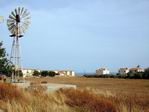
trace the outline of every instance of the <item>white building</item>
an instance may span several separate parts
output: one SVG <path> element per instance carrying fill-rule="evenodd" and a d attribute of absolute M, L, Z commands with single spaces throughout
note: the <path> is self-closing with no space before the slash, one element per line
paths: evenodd
<path fill-rule="evenodd" d="M 142 68 L 131 68 L 128 70 L 132 73 L 136 73 L 143 72 L 146 70 Z"/>
<path fill-rule="evenodd" d="M 22 69 L 23 77 L 32 77 L 35 70 L 36 69 L 23 69 L 25 68 Z"/>
<path fill-rule="evenodd" d="M 61 71 L 56 71 L 54 72 L 60 74 L 57 76 L 65 76 L 74 77 L 75 76 L 75 72 L 70 70 L 59 70 Z"/>
<path fill-rule="evenodd" d="M 60 75 L 55 75 L 58 76 L 65 76 L 74 77 L 75 76 L 75 72 L 70 70 L 56 70 L 56 71 L 52 71 L 54 72 Z M 39 72 L 43 71 L 43 70 L 33 69 L 26 69 L 24 68 L 22 69 L 23 77 L 32 77 L 34 72 L 34 71 L 38 71 Z M 51 71 L 53 70 L 44 70 L 45 71 Z"/>
<path fill-rule="evenodd" d="M 99 75 L 106 75 L 110 74 L 110 71 L 108 69 L 104 68 L 100 68 L 96 70 L 96 74 Z"/>
<path fill-rule="evenodd" d="M 122 74 L 120 75 L 125 74 L 129 73 L 129 69 L 127 68 L 120 68 L 119 70 L 119 74 Z"/>

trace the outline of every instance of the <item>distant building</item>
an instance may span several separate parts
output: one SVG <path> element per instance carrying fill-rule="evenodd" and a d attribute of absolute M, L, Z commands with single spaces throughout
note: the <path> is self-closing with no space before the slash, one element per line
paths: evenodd
<path fill-rule="evenodd" d="M 138 68 L 131 68 L 128 70 L 132 73 L 137 73 L 144 72 L 146 70 L 143 68 L 136 67 Z"/>
<path fill-rule="evenodd" d="M 120 68 L 119 70 L 119 74 L 122 74 L 120 75 L 125 74 L 129 73 L 129 69 L 127 68 Z"/>
<path fill-rule="evenodd" d="M 23 77 L 32 77 L 35 70 L 40 72 L 40 70 L 32 69 L 26 69 L 24 68 L 22 69 Z"/>
<path fill-rule="evenodd" d="M 75 76 L 75 72 L 70 70 L 59 70 L 55 71 L 52 72 L 54 72 L 58 74 L 58 75 L 55 76 L 69 76 L 74 77 Z M 33 69 L 26 69 L 24 68 L 22 69 L 23 77 L 32 77 L 34 72 L 34 71 L 38 71 L 39 72 L 43 71 L 43 70 Z M 53 71 L 51 70 L 44 70 L 45 71 Z"/>
<path fill-rule="evenodd" d="M 75 72 L 70 70 L 62 70 L 58 71 L 54 71 L 54 72 L 60 74 L 58 75 L 56 76 L 67 76 L 74 77 L 75 76 Z"/>
<path fill-rule="evenodd" d="M 108 69 L 104 68 L 100 68 L 96 70 L 96 75 L 106 75 L 110 74 L 110 71 Z"/>

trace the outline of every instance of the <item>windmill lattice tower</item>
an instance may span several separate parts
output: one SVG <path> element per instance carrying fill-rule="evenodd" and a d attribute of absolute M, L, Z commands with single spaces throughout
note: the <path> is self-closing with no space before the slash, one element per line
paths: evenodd
<path fill-rule="evenodd" d="M 11 51 L 10 60 L 14 66 L 14 68 L 12 74 L 12 81 L 16 81 L 16 79 L 18 79 L 20 75 L 21 69 L 21 62 L 20 47 L 19 39 L 22 37 L 23 37 L 23 35 L 27 29 L 30 23 L 30 13 L 23 7 L 21 8 L 20 7 L 16 8 L 14 11 L 13 10 L 9 16 L 8 20 L 7 18 L 7 23 L 8 29 L 11 33 L 10 37 L 14 38 L 13 39 Z"/>

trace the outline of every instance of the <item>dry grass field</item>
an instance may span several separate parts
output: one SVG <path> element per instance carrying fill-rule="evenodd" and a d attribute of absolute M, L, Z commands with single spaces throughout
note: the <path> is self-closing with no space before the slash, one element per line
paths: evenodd
<path fill-rule="evenodd" d="M 27 78 L 28 81 L 35 82 L 31 84 L 40 84 L 37 86 L 33 86 L 33 88 L 30 88 L 22 89 L 10 84 L 4 83 L 0 83 L 0 111 L 5 112 L 149 112 L 149 80 L 136 80 L 112 79 L 108 79 L 86 78 L 76 77 L 74 78 L 62 77 L 59 77 L 55 78 Z M 54 92 L 47 92 L 45 88 L 43 86 L 39 86 L 42 82 L 70 84 L 75 84 L 79 88 L 75 89 L 61 89 Z"/>
<path fill-rule="evenodd" d="M 104 78 L 93 78 L 77 77 L 57 77 L 53 78 L 28 78 L 27 80 L 34 82 L 38 82 L 39 83 L 45 81 L 51 83 L 69 84 L 71 84 L 77 85 L 78 88 L 88 88 L 93 89 L 97 91 L 108 91 L 116 93 L 136 94 L 138 95 L 149 96 L 149 80 L 132 79 L 120 79 Z"/>

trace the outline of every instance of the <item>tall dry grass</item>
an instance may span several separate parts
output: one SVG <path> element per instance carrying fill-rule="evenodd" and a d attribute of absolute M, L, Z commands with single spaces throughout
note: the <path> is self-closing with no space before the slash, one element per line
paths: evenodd
<path fill-rule="evenodd" d="M 55 93 L 47 93 L 43 88 L 38 86 L 36 89 L 35 86 L 32 90 L 31 88 L 23 90 L 18 88 L 15 86 L 8 84 L 4 84 L 0 83 L 0 109 L 4 111 L 5 112 L 73 112 L 73 109 L 72 109 L 65 104 L 65 99 L 64 95 Z"/>
<path fill-rule="evenodd" d="M 77 109 L 77 110 L 81 112 L 85 111 L 94 112 L 117 112 L 116 107 L 111 100 L 107 99 L 107 98 L 94 93 L 87 90 L 79 90 L 75 89 L 77 90 L 71 89 L 63 89 L 59 90 L 59 92 L 65 95 L 67 99 L 65 102 L 66 102 L 66 104 Z"/>
<path fill-rule="evenodd" d="M 23 100 L 22 99 L 24 100 L 24 95 L 22 93 L 16 86 L 8 84 L 2 83 L 0 83 L 0 100 L 8 101 L 8 100 L 12 101 L 10 100 L 21 100 L 19 99 Z"/>
<path fill-rule="evenodd" d="M 67 102 L 65 103 L 71 107 L 73 107 L 78 110 L 82 112 L 82 111 L 87 110 L 87 112 L 149 112 L 149 101 L 148 97 L 144 96 L 139 96 L 136 94 L 131 94 L 117 93 L 105 92 L 107 93 L 100 92 L 100 93 L 90 89 L 78 90 L 77 88 L 76 90 L 72 89 L 63 89 L 59 90 L 59 92 L 65 95 L 67 99 L 65 102 Z"/>
<path fill-rule="evenodd" d="M 87 89 L 61 89 L 55 92 L 51 93 L 47 93 L 45 87 L 39 86 L 41 85 L 35 86 L 35 85 L 25 90 L 17 88 L 17 87 L 10 84 L 8 84 L 0 83 L 0 109 L 4 111 L 5 112 L 148 112 L 149 110 L 149 101 L 148 97 L 129 94 L 125 94 L 121 93 L 119 94 L 115 94 L 108 92 L 109 93 L 100 92 L 100 93 L 93 90 Z"/>

